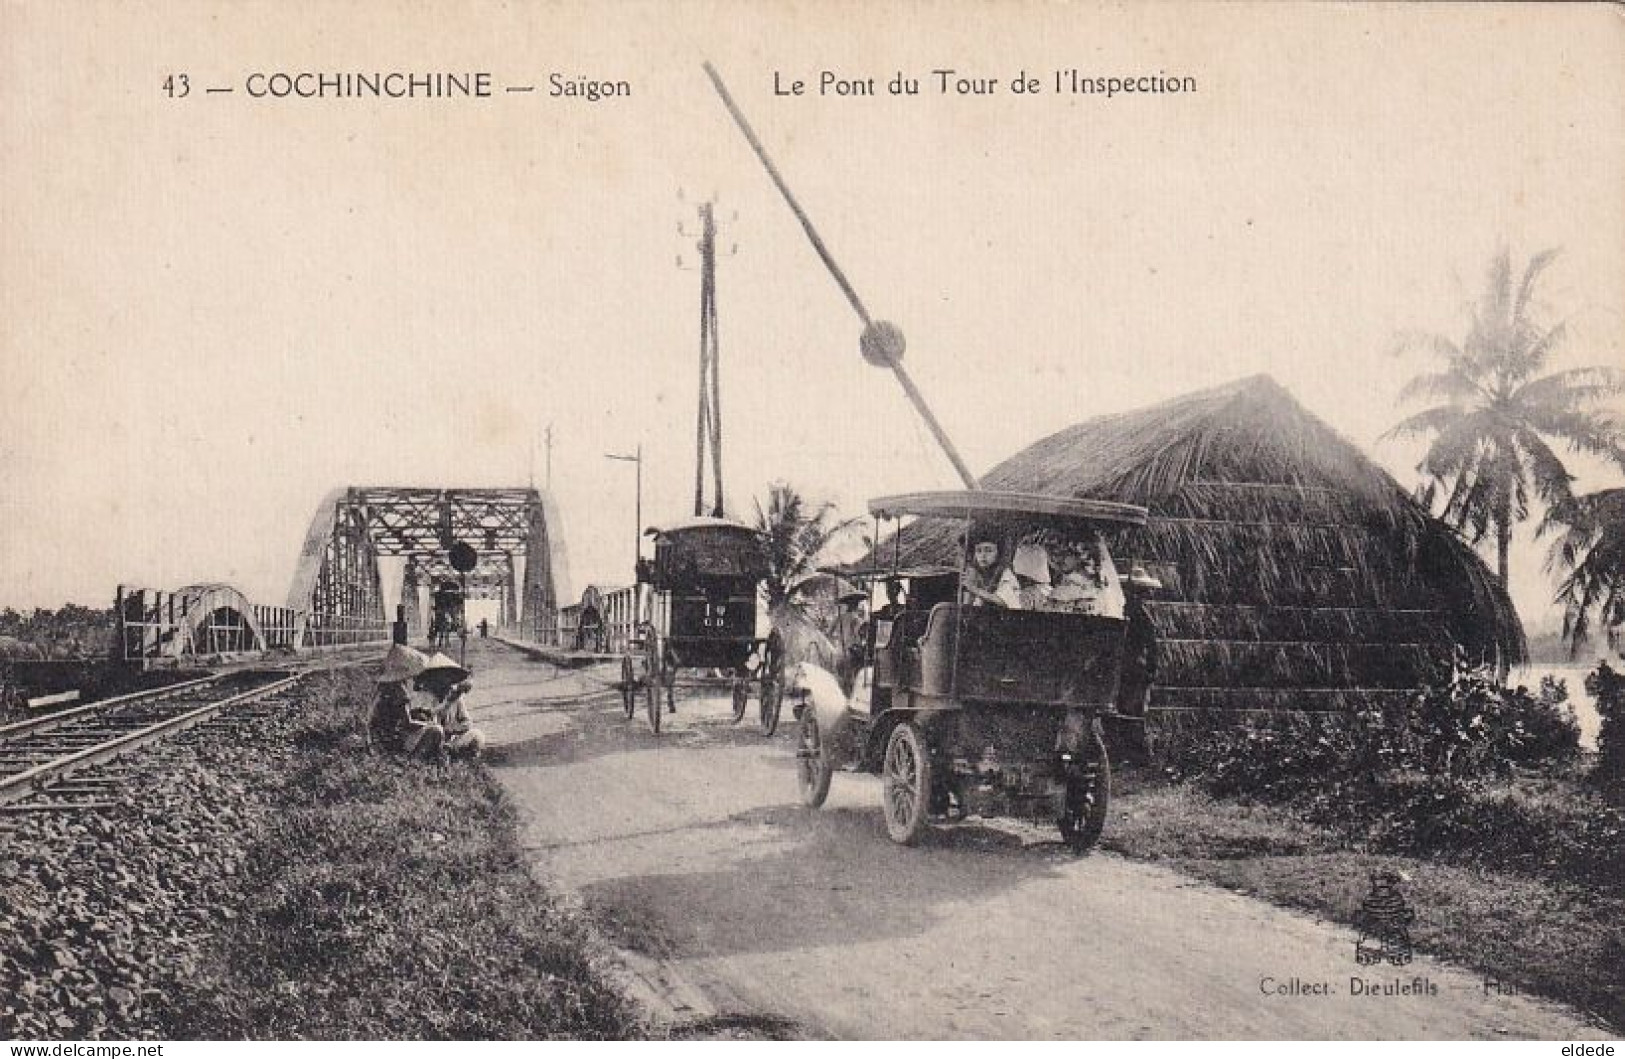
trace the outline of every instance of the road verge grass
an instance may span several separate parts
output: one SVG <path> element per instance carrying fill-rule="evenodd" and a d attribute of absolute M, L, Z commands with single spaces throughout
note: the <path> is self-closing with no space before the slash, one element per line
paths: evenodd
<path fill-rule="evenodd" d="M 1405 872 L 1404 895 L 1418 916 L 1411 930 L 1417 948 L 1480 971 L 1489 987 L 1535 993 L 1568 1003 L 1619 1028 L 1625 1026 L 1625 898 L 1620 891 L 1437 858 L 1373 852 L 1337 829 L 1313 823 L 1286 806 L 1214 798 L 1190 784 L 1169 783 L 1147 773 L 1124 776 L 1104 841 L 1106 847 L 1134 858 L 1163 861 L 1181 871 L 1225 887 L 1352 925 L 1368 892 L 1370 873 L 1387 868 Z M 1351 961 L 1356 933 L 1349 934 Z"/>
<path fill-rule="evenodd" d="M 624 1039 L 641 1033 L 634 1010 L 607 978 L 604 950 L 581 918 L 563 909 L 530 875 L 517 841 L 515 813 L 493 779 L 477 767 L 436 768 L 358 749 L 355 718 L 372 688 L 365 671 L 347 670 L 313 686 L 295 730 L 289 769 L 268 797 L 274 808 L 250 842 L 243 876 L 250 881 L 195 980 L 171 998 L 166 1014 L 176 1038 L 339 1039 Z"/>

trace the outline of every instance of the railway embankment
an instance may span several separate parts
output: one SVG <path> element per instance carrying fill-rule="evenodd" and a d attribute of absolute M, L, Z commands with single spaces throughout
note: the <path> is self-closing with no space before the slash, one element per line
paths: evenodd
<path fill-rule="evenodd" d="M 604 974 L 591 932 L 531 879 L 517 847 L 511 809 L 482 769 L 417 766 L 360 750 L 355 717 L 372 688 L 365 671 L 340 670 L 306 677 L 295 708 L 220 720 L 119 763 L 120 783 L 92 808 L 71 812 L 12 810 L 0 817 L 0 1032 L 7 1039 L 580 1038 L 636 1036 L 635 1015 Z"/>

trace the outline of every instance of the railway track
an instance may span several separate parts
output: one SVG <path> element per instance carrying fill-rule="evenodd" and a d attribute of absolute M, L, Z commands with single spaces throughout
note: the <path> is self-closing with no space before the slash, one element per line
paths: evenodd
<path fill-rule="evenodd" d="M 214 719 L 223 710 L 272 696 L 293 686 L 306 673 L 280 669 L 229 672 L 110 699 L 0 727 L 0 812 L 95 808 L 105 804 L 94 799 L 117 788 L 123 773 L 107 766 L 143 747 Z"/>

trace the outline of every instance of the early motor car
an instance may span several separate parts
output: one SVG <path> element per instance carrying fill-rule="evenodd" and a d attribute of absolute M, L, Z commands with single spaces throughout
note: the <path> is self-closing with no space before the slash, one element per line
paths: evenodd
<path fill-rule="evenodd" d="M 1125 595 L 1138 589 L 1116 571 L 1108 542 L 1146 519 L 1143 507 L 1092 500 L 970 490 L 911 494 L 872 500 L 869 508 L 878 518 L 948 519 L 958 523 L 959 533 L 939 533 L 959 562 L 884 571 L 889 580 L 906 582 L 907 602 L 878 613 L 872 625 L 869 668 L 861 672 L 849 697 L 832 675 L 807 664 L 797 668 L 796 685 L 805 693 L 799 712 L 798 779 L 803 802 L 815 808 L 826 799 L 834 771 L 858 768 L 882 775 L 885 826 L 894 841 L 913 845 L 932 821 L 952 822 L 970 816 L 1010 816 L 1055 823 L 1066 843 L 1079 852 L 1096 843 L 1105 825 L 1112 771 L 1099 719 L 1113 711 L 1125 654 Z"/>

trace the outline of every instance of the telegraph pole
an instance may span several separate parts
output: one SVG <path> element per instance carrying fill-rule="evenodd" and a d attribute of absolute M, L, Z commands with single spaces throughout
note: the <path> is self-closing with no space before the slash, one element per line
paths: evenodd
<path fill-rule="evenodd" d="M 713 202 L 703 202 L 698 206 L 702 231 L 698 244 L 701 266 L 700 349 L 699 400 L 696 428 L 696 466 L 694 512 L 695 516 L 707 514 L 704 499 L 705 466 L 709 449 L 713 471 L 714 499 L 710 514 L 721 518 L 724 508 L 722 469 L 719 352 L 715 273 L 715 224 Z"/>

